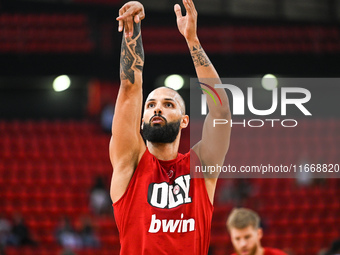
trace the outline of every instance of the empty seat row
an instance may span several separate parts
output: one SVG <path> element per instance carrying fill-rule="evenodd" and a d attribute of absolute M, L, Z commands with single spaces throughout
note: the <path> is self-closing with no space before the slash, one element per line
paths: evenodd
<path fill-rule="evenodd" d="M 245 53 L 268 52 L 340 52 L 340 31 L 335 27 L 316 27 L 312 26 L 300 27 L 282 27 L 268 26 L 264 27 L 240 26 L 236 27 L 201 28 L 199 32 L 202 40 L 207 39 L 205 46 L 206 51 L 214 53 Z M 159 27 L 148 28 L 147 26 L 143 31 L 144 42 L 146 51 L 155 53 L 162 52 L 166 49 L 168 53 L 182 53 L 186 50 L 182 45 L 181 36 L 175 28 Z"/>
<path fill-rule="evenodd" d="M 82 14 L 0 14 L 0 52 L 77 52 L 90 52 L 94 46 L 90 36 L 90 30 L 87 18 L 87 16 Z"/>

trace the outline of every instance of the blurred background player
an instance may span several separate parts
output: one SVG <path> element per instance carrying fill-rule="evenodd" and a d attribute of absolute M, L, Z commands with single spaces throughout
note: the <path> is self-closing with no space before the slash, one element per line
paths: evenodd
<path fill-rule="evenodd" d="M 239 208 L 237 209 L 233 209 L 228 218 L 227 223 L 227 228 L 229 232 L 231 239 L 233 245 L 235 250 L 237 255 L 288 255 L 280 250 L 266 247 L 262 247 L 261 243 L 261 239 L 263 235 L 262 227 L 261 229 L 260 224 L 260 219 L 259 215 L 255 212 L 249 209 L 243 208 Z"/>

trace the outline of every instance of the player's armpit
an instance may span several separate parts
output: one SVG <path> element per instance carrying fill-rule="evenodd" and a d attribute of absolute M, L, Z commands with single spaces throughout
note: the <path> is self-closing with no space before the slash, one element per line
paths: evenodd
<path fill-rule="evenodd" d="M 115 202 L 124 194 L 138 164 L 146 149 L 144 142 L 140 136 L 135 143 L 122 143 L 121 148 L 117 148 L 116 143 L 113 137 L 111 137 L 110 146 L 110 158 L 113 168 L 113 173 L 111 183 L 110 193 L 112 201 Z"/>

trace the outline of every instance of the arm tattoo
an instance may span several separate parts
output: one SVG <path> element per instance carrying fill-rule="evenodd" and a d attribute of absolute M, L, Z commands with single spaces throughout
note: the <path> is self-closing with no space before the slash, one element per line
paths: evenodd
<path fill-rule="evenodd" d="M 206 67 L 210 65 L 211 65 L 211 63 L 208 57 L 201 46 L 202 45 L 196 45 L 195 47 L 194 45 L 192 49 L 190 49 L 191 54 L 195 67 L 201 66 L 205 66 Z"/>
<path fill-rule="evenodd" d="M 123 36 L 121 49 L 120 68 L 121 79 L 124 80 L 128 79 L 132 84 L 135 82 L 135 75 L 134 75 L 136 71 L 142 71 L 144 63 L 144 52 L 142 43 L 141 32 L 141 25 L 139 22 L 138 24 L 134 23 L 133 32 L 133 37 L 126 38 L 124 34 Z"/>

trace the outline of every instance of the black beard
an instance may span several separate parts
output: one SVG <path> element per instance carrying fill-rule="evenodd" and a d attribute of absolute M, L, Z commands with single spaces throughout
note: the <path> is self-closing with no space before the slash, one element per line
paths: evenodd
<path fill-rule="evenodd" d="M 144 123 L 143 126 L 142 134 L 145 140 L 146 140 L 153 143 L 170 143 L 174 142 L 179 132 L 180 126 L 180 122 L 182 121 L 178 120 L 180 121 L 167 123 L 163 126 L 157 124 L 153 126 L 149 124 Z"/>

